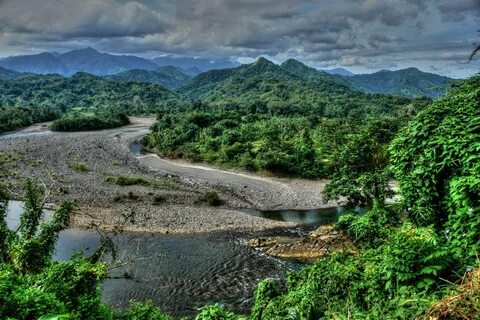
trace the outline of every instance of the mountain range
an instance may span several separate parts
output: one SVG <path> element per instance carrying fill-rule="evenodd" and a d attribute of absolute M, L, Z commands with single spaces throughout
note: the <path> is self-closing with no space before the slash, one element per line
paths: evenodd
<path fill-rule="evenodd" d="M 333 69 L 325 69 L 321 70 L 323 71 L 330 74 L 344 76 L 352 76 L 355 74 L 343 68 L 335 68 Z"/>
<path fill-rule="evenodd" d="M 191 89 L 200 96 L 218 81 L 222 81 L 240 70 L 247 72 L 248 68 L 238 63 L 227 60 L 211 60 L 207 59 L 169 56 L 155 58 L 150 60 L 130 55 L 114 55 L 106 53 L 101 53 L 92 48 L 86 48 L 72 51 L 61 54 L 57 52 L 48 52 L 32 55 L 14 56 L 0 60 L 0 80 L 7 80 L 16 79 L 24 73 L 47 74 L 59 74 L 65 76 L 71 76 L 78 72 L 83 72 L 105 77 L 115 81 L 129 81 L 148 82 L 158 84 L 170 89 L 186 86 L 199 85 L 197 89 Z M 361 91 L 371 93 L 393 94 L 411 97 L 426 96 L 434 98 L 442 95 L 453 80 L 447 77 L 421 71 L 415 68 L 393 71 L 384 70 L 371 74 L 361 74 L 355 75 L 347 70 L 342 68 L 327 70 L 319 70 L 311 68 L 296 60 L 290 59 L 278 67 L 291 74 L 309 81 L 332 81 L 338 84 L 349 86 Z M 272 72 L 276 65 L 263 58 L 259 58 L 260 63 Z M 192 84 L 186 84 L 192 79 Z"/>
<path fill-rule="evenodd" d="M 115 81 L 120 82 L 128 81 L 147 82 L 152 83 L 159 84 L 169 89 L 174 89 L 184 85 L 189 81 L 192 77 L 184 71 L 172 66 L 165 66 L 157 69 L 153 71 L 137 69 L 130 70 L 119 73 L 112 75 L 106 76 L 105 78 Z"/>
<path fill-rule="evenodd" d="M 0 80 L 13 80 L 17 79 L 23 75 L 25 74 L 18 72 L 0 67 Z"/>
<path fill-rule="evenodd" d="M 389 94 L 393 94 L 411 97 L 426 96 L 434 98 L 443 95 L 447 87 L 456 80 L 446 77 L 431 73 L 422 72 L 416 68 L 409 68 L 395 71 L 384 70 L 371 74 L 352 75 L 348 78 L 354 88 L 365 92 Z"/>
<path fill-rule="evenodd" d="M 61 54 L 57 52 L 48 52 L 32 55 L 23 55 L 10 57 L 0 60 L 0 67 L 19 72 L 25 72 L 41 74 L 58 74 L 66 76 L 70 76 L 78 72 L 84 72 L 100 76 L 116 74 L 122 72 L 135 69 L 153 71 L 162 66 L 172 66 L 183 69 L 186 74 L 193 76 L 205 71 L 213 69 L 231 68 L 239 65 L 238 63 L 234 63 L 227 60 L 212 61 L 207 59 L 183 58 L 178 58 L 170 56 L 155 58 L 151 60 L 131 55 L 114 55 L 106 53 L 102 53 L 90 47 L 89 48 L 74 50 Z"/>

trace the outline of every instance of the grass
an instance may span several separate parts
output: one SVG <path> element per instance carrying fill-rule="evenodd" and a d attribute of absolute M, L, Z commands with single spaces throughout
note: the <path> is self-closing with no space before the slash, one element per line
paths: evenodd
<path fill-rule="evenodd" d="M 144 186 L 156 188 L 165 187 L 174 187 L 169 185 L 165 181 L 161 181 L 149 179 L 141 176 L 131 175 L 121 175 L 116 177 L 112 176 L 107 177 L 106 181 L 112 183 L 116 184 L 120 186 Z"/>
<path fill-rule="evenodd" d="M 459 319 L 475 319 L 480 316 L 480 269 L 478 268 L 469 272 L 464 278 L 462 282 L 453 293 L 434 303 L 421 319 L 452 319 L 450 320 Z"/>
<path fill-rule="evenodd" d="M 149 180 L 145 178 L 138 176 L 123 175 L 118 177 L 117 178 L 115 183 L 118 185 L 125 186 L 139 185 L 143 185 L 148 186 L 152 184 L 153 183 Z"/>
<path fill-rule="evenodd" d="M 205 203 L 211 206 L 218 206 L 222 204 L 223 202 L 220 198 L 218 194 L 215 190 L 209 190 L 197 198 L 195 202 L 198 203 Z"/>
<path fill-rule="evenodd" d="M 78 172 L 88 172 L 89 170 L 88 166 L 84 163 L 80 162 L 77 162 L 68 164 L 68 165 L 69 168 Z"/>

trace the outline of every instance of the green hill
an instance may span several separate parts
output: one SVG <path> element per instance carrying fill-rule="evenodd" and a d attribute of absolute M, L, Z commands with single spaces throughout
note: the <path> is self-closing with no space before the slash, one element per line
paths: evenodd
<path fill-rule="evenodd" d="M 24 74 L 11 70 L 0 67 L 0 80 L 12 80 L 16 79 L 20 77 Z"/>
<path fill-rule="evenodd" d="M 352 89 L 347 81 L 338 76 L 328 74 L 314 69 L 294 60 L 290 60 L 279 66 L 263 58 L 254 63 L 231 69 L 215 70 L 203 73 L 189 81 L 187 85 L 176 90 L 181 96 L 192 99 L 198 99 L 206 103 L 217 105 L 234 104 L 245 106 L 260 103 L 271 109 L 283 109 L 303 115 L 312 114 L 317 116 L 364 117 L 372 113 L 393 113 L 399 104 L 408 103 L 407 99 L 391 96 L 366 94 Z"/>
<path fill-rule="evenodd" d="M 108 76 L 105 78 L 115 81 L 123 82 L 128 81 L 132 81 L 152 83 L 159 84 L 169 89 L 177 88 L 186 84 L 192 77 L 183 72 L 177 68 L 172 66 L 165 66 L 158 69 L 154 71 L 142 70 L 138 69 L 130 70 Z"/>
<path fill-rule="evenodd" d="M 426 96 L 435 98 L 445 94 L 446 90 L 454 80 L 453 79 L 435 74 L 423 72 L 415 68 L 402 69 L 404 70 L 392 71 L 384 70 L 371 74 L 354 75 L 348 78 L 354 88 L 367 92 L 373 93 L 392 94 L 400 95 L 410 97 L 415 97 Z"/>
<path fill-rule="evenodd" d="M 177 95 L 165 88 L 156 84 L 132 82 L 115 82 L 85 73 L 80 73 L 68 78 L 57 75 L 41 75 L 27 76 L 11 81 L 0 81 L 0 132 L 15 129 L 35 122 L 52 120 L 64 113 L 76 109 L 87 109 L 93 112 L 114 111 L 129 114 L 139 114 L 154 113 L 160 110 L 173 107 L 182 102 Z"/>

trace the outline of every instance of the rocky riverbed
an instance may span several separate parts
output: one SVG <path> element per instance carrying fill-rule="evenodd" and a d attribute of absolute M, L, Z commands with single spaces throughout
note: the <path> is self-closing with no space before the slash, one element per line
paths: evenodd
<path fill-rule="evenodd" d="M 312 181 L 261 177 L 245 173 L 227 171 L 205 166 L 198 166 L 179 161 L 163 160 L 154 155 L 134 157 L 128 147 L 147 133 L 154 119 L 142 118 L 132 118 L 132 125 L 110 130 L 70 133 L 50 133 L 44 125 L 37 125 L 14 134 L 0 136 L 1 183 L 7 185 L 14 198 L 20 198 L 22 182 L 30 178 L 46 186 L 50 191 L 49 201 L 56 203 L 73 200 L 77 201 L 77 209 L 72 221 L 74 227 L 87 227 L 93 223 L 107 230 L 122 225 L 127 231 L 144 231 L 172 233 L 205 232 L 227 230 L 246 230 L 251 231 L 293 226 L 295 224 L 256 217 L 244 212 L 245 208 L 275 209 L 284 208 L 314 208 L 324 206 L 321 202 L 321 194 L 324 185 L 324 181 Z M 218 192 L 223 204 L 217 208 L 198 201 L 203 194 L 212 189 Z"/>

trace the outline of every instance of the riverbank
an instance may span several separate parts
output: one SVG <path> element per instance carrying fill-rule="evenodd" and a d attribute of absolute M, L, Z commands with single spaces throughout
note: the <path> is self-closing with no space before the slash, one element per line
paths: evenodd
<path fill-rule="evenodd" d="M 210 167 L 194 165 L 179 161 L 163 160 L 154 155 L 135 157 L 130 153 L 129 145 L 146 134 L 154 119 L 148 118 L 131 118 L 132 124 L 121 128 L 99 131 L 49 134 L 44 124 L 35 126 L 34 135 L 31 127 L 10 135 L 0 136 L 0 151 L 11 156 L 13 160 L 1 164 L 6 173 L 1 175 L 1 182 L 7 185 L 15 198 L 20 198 L 22 181 L 30 177 L 50 188 L 50 201 L 56 203 L 72 200 L 77 200 L 77 209 L 72 220 L 72 226 L 83 228 L 93 223 L 107 230 L 121 225 L 127 231 L 170 233 L 208 232 L 233 230 L 238 231 L 254 231 L 295 226 L 295 224 L 252 216 L 242 210 L 247 208 L 270 209 L 304 209 L 321 207 L 321 192 L 325 183 L 321 181 L 312 181 L 296 179 L 278 179 L 261 177 L 245 173 L 225 171 Z M 210 189 L 217 191 L 223 203 L 220 207 L 212 207 L 198 202 L 199 197 Z M 119 178 L 141 178 L 131 185 L 119 184 Z"/>

